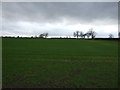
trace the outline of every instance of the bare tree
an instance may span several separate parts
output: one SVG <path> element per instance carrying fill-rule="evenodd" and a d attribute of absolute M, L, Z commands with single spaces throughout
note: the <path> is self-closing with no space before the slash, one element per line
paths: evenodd
<path fill-rule="evenodd" d="M 48 33 L 44 33 L 45 38 L 47 38 L 48 37 Z"/>
<path fill-rule="evenodd" d="M 83 34 L 83 38 L 85 38 L 86 34 L 87 33 Z"/>
<path fill-rule="evenodd" d="M 80 33 L 80 37 L 83 38 L 83 34 L 84 35 L 82 31 Z"/>
<path fill-rule="evenodd" d="M 77 31 L 73 33 L 73 36 L 78 38 L 80 35 L 79 36 L 79 31 Z"/>
<path fill-rule="evenodd" d="M 89 38 L 90 37 L 90 33 L 86 33 L 87 38 Z"/>
<path fill-rule="evenodd" d="M 94 32 L 92 27 L 91 30 L 90 28 L 88 32 L 89 34 L 92 38 L 93 40 L 95 38 L 96 34 L 95 30 Z"/>
<path fill-rule="evenodd" d="M 47 38 L 48 37 L 48 33 L 42 33 L 44 34 L 40 34 L 39 37 L 40 38 Z"/>
<path fill-rule="evenodd" d="M 37 38 L 37 35 L 35 35 L 35 38 Z"/>
<path fill-rule="evenodd" d="M 39 37 L 40 38 L 44 38 L 44 34 L 40 34 Z"/>
<path fill-rule="evenodd" d="M 120 31 L 118 34 L 119 40 L 120 38 Z"/>
<path fill-rule="evenodd" d="M 76 37 L 76 33 L 74 31 L 73 36 Z"/>
<path fill-rule="evenodd" d="M 114 38 L 114 35 L 113 34 L 109 34 L 109 38 Z"/>

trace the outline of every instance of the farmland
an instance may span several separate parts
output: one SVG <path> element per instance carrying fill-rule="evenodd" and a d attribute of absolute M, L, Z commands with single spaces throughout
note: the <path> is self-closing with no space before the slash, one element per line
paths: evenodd
<path fill-rule="evenodd" d="M 20 87 L 27 88 L 115 88 L 119 86 L 117 86 L 118 80 L 118 43 L 117 41 L 105 40 L 96 40 L 64 39 L 36 39 L 14 38 L 3 38 L 2 41 L 2 67 L 3 73 L 2 71 L 3 88 L 22 88 Z"/>

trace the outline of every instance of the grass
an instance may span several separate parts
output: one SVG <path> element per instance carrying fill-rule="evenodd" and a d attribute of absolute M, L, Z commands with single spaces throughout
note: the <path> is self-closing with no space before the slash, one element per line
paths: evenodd
<path fill-rule="evenodd" d="M 3 38 L 3 46 L 2 50 L 3 58 L 2 62 L 3 70 L 3 78 L 2 76 L 3 82 L 3 88 L 10 87 L 15 88 L 19 88 L 21 87 L 26 88 L 30 87 L 37 88 L 115 88 L 119 86 L 117 86 L 118 78 L 118 47 L 118 43 L 117 41 L 97 40 L 88 40 L 66 39 L 32 39 L 12 38 Z"/>

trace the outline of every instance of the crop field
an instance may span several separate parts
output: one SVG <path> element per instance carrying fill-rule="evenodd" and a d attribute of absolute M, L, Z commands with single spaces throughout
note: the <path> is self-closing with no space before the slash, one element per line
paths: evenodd
<path fill-rule="evenodd" d="M 39 39 L 11 38 L 3 38 L 2 41 L 2 71 L 3 69 L 2 76 L 2 82 L 3 88 L 117 88 L 118 86 L 118 41 L 104 40 L 98 40 L 66 39 Z"/>

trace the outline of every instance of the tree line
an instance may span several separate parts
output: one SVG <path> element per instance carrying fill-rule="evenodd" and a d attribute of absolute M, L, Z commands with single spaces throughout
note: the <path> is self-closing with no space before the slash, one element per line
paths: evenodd
<path fill-rule="evenodd" d="M 73 36 L 77 38 L 78 40 L 79 37 L 83 38 L 87 37 L 89 40 L 90 36 L 92 40 L 93 39 L 95 38 L 97 34 L 93 29 L 94 28 L 90 28 L 88 32 L 84 33 L 81 31 L 77 31 L 73 32 Z M 40 34 L 39 37 L 40 38 L 47 38 L 48 37 L 48 33 L 42 33 L 44 34 Z M 108 38 L 114 38 L 114 35 L 110 33 L 108 36 L 110 37 Z M 120 39 L 120 31 L 118 35 L 119 37 Z"/>
<path fill-rule="evenodd" d="M 73 36 L 77 38 L 78 40 L 79 37 L 83 38 L 87 37 L 89 40 L 90 36 L 92 40 L 93 39 L 95 38 L 97 34 L 93 29 L 94 28 L 90 28 L 89 31 L 88 31 L 85 33 L 81 32 L 83 31 L 78 31 L 78 30 L 74 32 L 73 31 Z M 43 33 L 38 36 L 39 37 L 35 36 L 36 37 L 31 36 L 31 38 L 47 38 L 48 37 L 48 33 L 46 32 L 47 33 Z M 114 35 L 110 33 L 108 36 L 110 37 L 108 38 L 114 38 Z M 120 40 L 120 32 L 118 32 L 118 37 Z M 10 36 L 4 36 L 7 37 L 12 37 Z M 19 38 L 19 36 L 16 37 Z M 60 38 L 62 38 L 61 36 Z M 3 37 L 3 36 L 2 35 L 2 37 Z M 67 38 L 68 38 L 68 37 L 67 36 Z"/>
<path fill-rule="evenodd" d="M 97 33 L 93 30 L 93 28 L 92 28 L 90 29 L 89 30 L 89 31 L 85 33 L 84 33 L 81 31 L 77 31 L 73 33 L 73 36 L 77 38 L 82 37 L 80 38 L 85 38 L 87 35 L 88 40 L 90 36 L 92 40 L 93 39 L 95 38 Z M 108 36 L 110 36 L 107 38 L 114 38 L 114 35 L 110 33 Z M 120 32 L 118 32 L 118 37 L 120 40 Z"/>
<path fill-rule="evenodd" d="M 79 38 L 79 37 L 84 38 L 87 36 L 88 39 L 91 35 L 92 40 L 93 39 L 94 39 L 96 35 L 96 32 L 92 30 L 94 29 L 92 28 L 90 29 L 89 30 L 87 33 L 83 33 L 82 31 L 77 31 L 73 33 L 73 36 Z"/>

